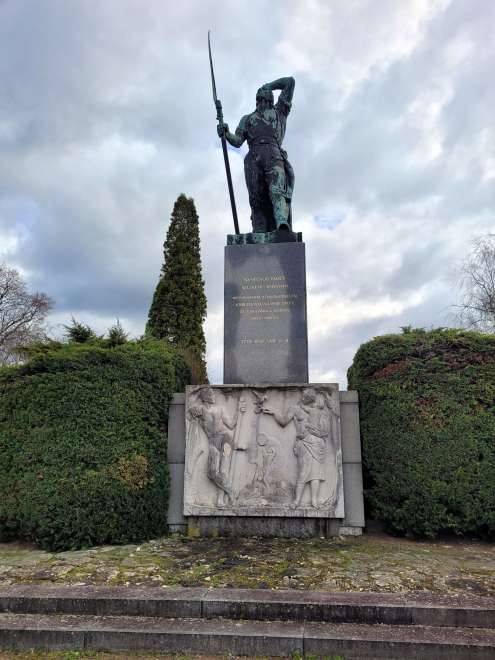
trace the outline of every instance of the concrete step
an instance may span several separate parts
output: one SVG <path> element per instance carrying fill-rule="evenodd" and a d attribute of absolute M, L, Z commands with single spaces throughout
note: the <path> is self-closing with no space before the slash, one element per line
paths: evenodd
<path fill-rule="evenodd" d="M 222 617 L 230 619 L 268 620 L 400 625 L 416 625 L 495 629 L 495 599 L 484 598 L 434 597 L 430 595 L 412 597 L 404 594 L 354 593 L 330 593 L 313 591 L 180 588 L 142 588 L 120 587 L 16 585 L 0 588 L 0 612 L 49 614 L 54 613 L 121 616 L 212 618 Z"/>
<path fill-rule="evenodd" d="M 212 620 L 187 618 L 175 619 L 161 617 L 15 614 L 2 613 L 0 617 L 0 647 L 13 650 L 42 649 L 46 650 L 161 651 L 184 653 L 220 654 L 290 657 L 295 654 L 324 656 L 343 655 L 345 660 L 372 658 L 407 659 L 492 660 L 495 656 L 495 631 L 483 629 L 415 626 L 278 622 L 217 619 Z"/>

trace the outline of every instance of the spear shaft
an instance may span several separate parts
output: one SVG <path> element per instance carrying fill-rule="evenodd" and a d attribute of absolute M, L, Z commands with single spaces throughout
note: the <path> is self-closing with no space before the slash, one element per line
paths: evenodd
<path fill-rule="evenodd" d="M 227 144 L 224 130 L 221 136 L 221 141 L 227 180 L 235 231 L 236 234 L 240 234 L 237 214 L 234 193 L 227 147 Z M 212 83 L 213 97 L 217 113 L 217 121 L 223 125 L 223 114 L 221 101 L 217 97 L 211 50 L 210 37 L 210 31 L 208 31 L 208 45 L 211 76 Z"/>

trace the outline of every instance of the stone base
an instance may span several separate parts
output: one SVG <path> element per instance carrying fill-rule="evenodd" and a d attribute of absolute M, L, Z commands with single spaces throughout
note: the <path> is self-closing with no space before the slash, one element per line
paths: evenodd
<path fill-rule="evenodd" d="M 168 440 L 168 459 L 171 476 L 169 498 L 169 507 L 167 519 L 170 533 L 211 534 L 237 534 L 275 536 L 273 535 L 290 536 L 290 530 L 298 530 L 298 536 L 355 535 L 361 534 L 365 525 L 361 460 L 358 397 L 357 392 L 349 391 L 339 392 L 341 417 L 341 435 L 345 506 L 345 519 L 314 518 L 310 519 L 292 518 L 284 518 L 281 524 L 279 516 L 266 519 L 257 516 L 254 522 L 252 517 L 226 517 L 204 516 L 199 523 L 194 521 L 200 517 L 192 516 L 187 519 L 183 516 L 185 444 L 185 394 L 175 394 L 169 409 Z M 235 526 L 244 523 L 241 533 Z M 321 533 L 322 525 L 327 525 L 326 532 Z"/>
<path fill-rule="evenodd" d="M 222 536 L 245 537 L 253 536 L 266 537 L 304 538 L 315 537 L 330 537 L 339 535 L 342 521 L 338 519 L 310 518 L 297 518 L 275 517 L 267 518 L 255 517 L 189 516 L 187 520 L 187 532 L 189 536 Z"/>
<path fill-rule="evenodd" d="M 363 527 L 357 527 L 342 525 L 339 530 L 339 535 L 344 536 L 358 536 L 362 535 L 363 531 Z"/>

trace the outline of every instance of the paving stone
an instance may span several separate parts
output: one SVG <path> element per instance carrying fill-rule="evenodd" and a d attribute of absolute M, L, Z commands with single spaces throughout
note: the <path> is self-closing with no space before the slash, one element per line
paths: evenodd
<path fill-rule="evenodd" d="M 280 588 L 285 585 L 291 588 L 349 591 L 374 591 L 412 593 L 422 590 L 432 594 L 477 595 L 495 596 L 495 545 L 476 541 L 446 542 L 438 541 L 420 542 L 394 538 L 381 534 L 329 539 L 276 539 L 244 538 L 188 539 L 184 537 L 169 537 L 127 547 L 109 546 L 105 552 L 83 551 L 81 564 L 61 560 L 61 553 L 57 554 L 58 560 L 39 561 L 39 557 L 49 554 L 33 550 L 32 561 L 26 561 L 22 566 L 14 565 L 20 554 L 5 551 L 12 544 L 0 544 L 0 585 L 15 582 L 44 582 L 56 579 L 60 583 L 105 584 L 114 580 L 128 581 L 132 585 L 158 575 L 164 585 L 203 584 L 207 574 L 213 587 L 221 587 L 230 584 L 236 587 L 255 586 L 259 583 L 267 584 L 269 588 Z M 289 567 L 295 570 L 294 576 L 284 583 L 283 574 Z M 89 562 L 85 561 L 85 552 L 92 553 Z"/>

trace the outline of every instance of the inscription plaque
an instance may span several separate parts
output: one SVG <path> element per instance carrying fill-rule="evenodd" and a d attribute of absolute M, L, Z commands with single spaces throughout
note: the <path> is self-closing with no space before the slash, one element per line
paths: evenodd
<path fill-rule="evenodd" d="M 224 329 L 224 384 L 253 383 L 308 383 L 307 320 L 306 309 L 305 252 L 304 243 L 286 243 L 241 245 L 227 245 L 225 250 Z"/>

